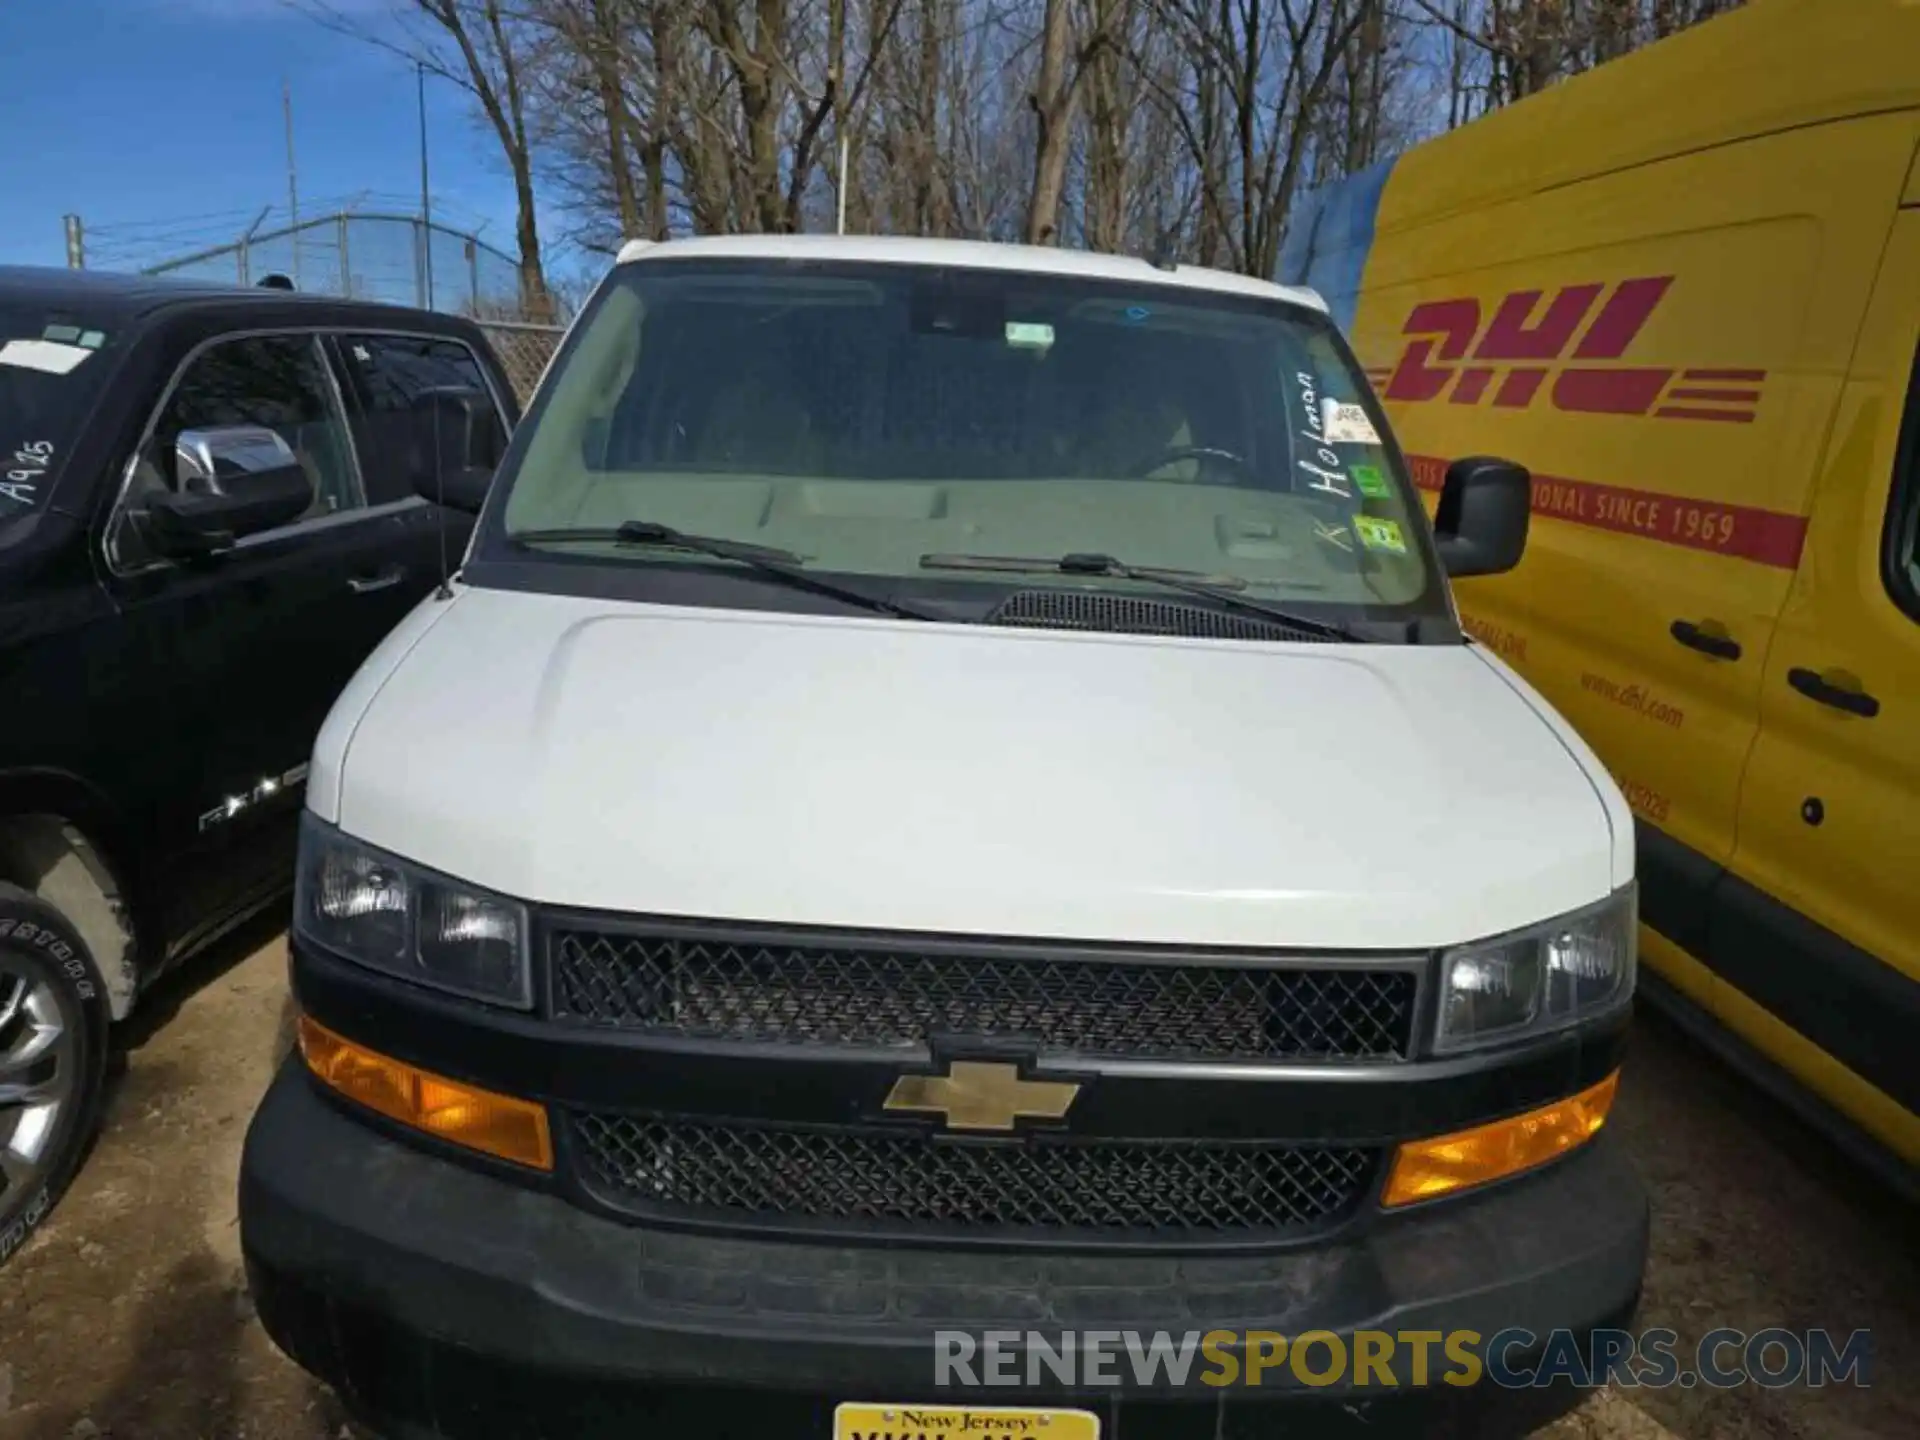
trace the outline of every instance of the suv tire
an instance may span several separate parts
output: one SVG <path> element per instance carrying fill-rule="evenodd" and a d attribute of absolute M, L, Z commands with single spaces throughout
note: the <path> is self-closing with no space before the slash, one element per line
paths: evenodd
<path fill-rule="evenodd" d="M 109 1024 L 105 995 L 97 968 L 78 932 L 57 909 L 16 886 L 0 883 L 0 1265 L 4 1265 L 55 1207 L 94 1133 L 102 1098 Z"/>

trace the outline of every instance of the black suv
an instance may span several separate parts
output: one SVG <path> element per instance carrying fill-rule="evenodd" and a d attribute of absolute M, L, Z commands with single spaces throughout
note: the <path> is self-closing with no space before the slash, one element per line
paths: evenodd
<path fill-rule="evenodd" d="M 306 757 L 334 698 L 373 648 L 461 556 L 472 518 L 425 499 L 492 466 L 518 413 L 511 386 L 478 326 L 459 317 L 318 297 L 78 272 L 0 267 L 0 925 L 0 1263 L 50 1210 L 96 1119 L 109 1035 L 156 976 L 275 899 L 288 886 Z"/>

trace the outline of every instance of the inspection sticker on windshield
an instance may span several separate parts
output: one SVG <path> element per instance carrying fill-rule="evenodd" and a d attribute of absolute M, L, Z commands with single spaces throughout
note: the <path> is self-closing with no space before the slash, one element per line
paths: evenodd
<path fill-rule="evenodd" d="M 1375 445 L 1379 443 L 1379 438 L 1363 406 L 1356 404 L 1339 402 L 1329 398 L 1323 402 L 1323 433 L 1329 443 L 1351 443 Z"/>
<path fill-rule="evenodd" d="M 79 345 L 41 339 L 12 339 L 0 346 L 0 365 L 60 375 L 66 375 L 95 352 L 91 349 Z"/>
<path fill-rule="evenodd" d="M 1054 328 L 1045 322 L 1029 322 L 1007 321 L 1005 327 L 1006 343 L 1011 346 L 1041 349 L 1050 348 L 1054 342 Z"/>
<path fill-rule="evenodd" d="M 1363 546 L 1368 549 L 1403 555 L 1407 553 L 1405 538 L 1397 522 L 1363 515 L 1355 515 L 1351 520 Z"/>
<path fill-rule="evenodd" d="M 1350 467 L 1349 474 L 1360 494 L 1366 498 L 1379 499 L 1391 498 L 1392 492 L 1391 486 L 1377 466 L 1357 464 Z"/>

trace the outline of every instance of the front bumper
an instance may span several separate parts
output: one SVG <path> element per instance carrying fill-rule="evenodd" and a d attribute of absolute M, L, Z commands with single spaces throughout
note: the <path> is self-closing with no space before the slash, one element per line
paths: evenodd
<path fill-rule="evenodd" d="M 641 1228 L 585 1213 L 552 1196 L 492 1178 L 381 1135 L 321 1097 L 291 1058 L 258 1111 L 247 1138 L 239 1193 L 242 1237 L 256 1307 L 274 1341 L 386 1434 L 534 1440 L 676 1432 L 825 1440 L 837 1400 L 990 1405 L 1075 1404 L 1106 1415 L 1108 1437 L 1267 1435 L 1311 1405 L 1315 1436 L 1346 1425 L 1375 1436 L 1402 1423 L 1419 1435 L 1518 1433 L 1579 1401 L 1579 1392 L 1476 1385 L 1393 1390 L 1302 1385 L 1287 1368 L 1266 1373 L 1261 1388 L 935 1390 L 932 1332 L 1142 1330 L 1333 1331 L 1549 1332 L 1625 1324 L 1638 1298 L 1649 1230 L 1645 1191 L 1605 1135 L 1551 1168 L 1474 1195 L 1409 1212 L 1348 1239 L 1282 1253 L 1225 1257 L 1081 1256 L 881 1249 L 702 1237 Z"/>

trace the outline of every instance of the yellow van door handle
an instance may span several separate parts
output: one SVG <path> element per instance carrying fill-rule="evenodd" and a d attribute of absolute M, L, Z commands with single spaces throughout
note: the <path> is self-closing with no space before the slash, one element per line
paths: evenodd
<path fill-rule="evenodd" d="M 1710 620 L 1700 624 L 1683 619 L 1673 621 L 1669 632 L 1675 640 L 1692 649 L 1719 659 L 1738 660 L 1743 653 L 1740 644 L 1725 632 L 1725 628 Z"/>
<path fill-rule="evenodd" d="M 1787 677 L 1791 686 L 1801 694 L 1818 702 L 1863 718 L 1871 718 L 1879 712 L 1880 702 L 1861 688 L 1856 680 L 1844 685 L 1818 672 L 1799 667 L 1789 669 Z"/>

